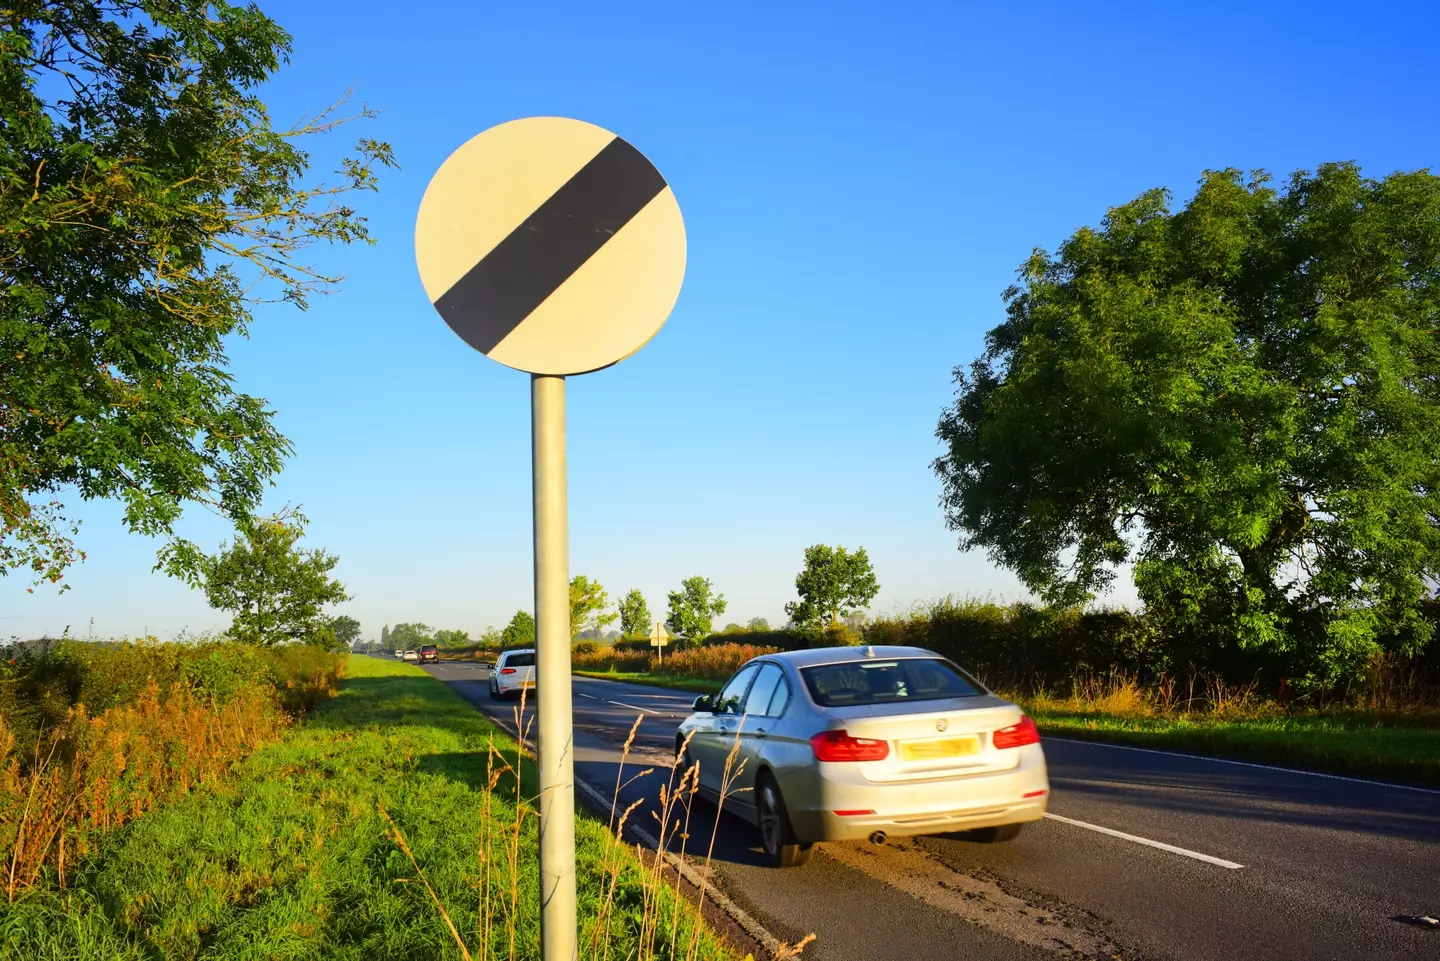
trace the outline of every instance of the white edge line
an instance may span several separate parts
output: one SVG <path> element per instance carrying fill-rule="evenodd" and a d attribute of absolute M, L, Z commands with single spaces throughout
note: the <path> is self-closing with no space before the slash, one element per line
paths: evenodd
<path fill-rule="evenodd" d="M 1048 812 L 1043 816 L 1046 818 L 1172 853 L 1188 857 L 1228 869 L 1242 869 L 1244 865 L 1223 859 L 1101 826 L 1065 817 Z"/>
<path fill-rule="evenodd" d="M 724 894 L 713 882 L 709 883 L 692 867 L 679 856 L 669 851 L 660 851 L 657 840 L 640 826 L 631 824 L 630 829 L 644 843 L 666 859 L 692 885 L 705 892 L 705 896 L 719 907 L 773 957 L 779 954 L 783 944 L 759 922 Z M 602 810 L 613 807 L 602 793 L 587 783 L 577 778 L 574 783 L 581 790 Z"/>
<path fill-rule="evenodd" d="M 1123 750 L 1247 767 L 1379 787 L 1436 795 L 1440 795 L 1440 790 L 1401 783 L 1359 778 L 1217 757 L 1198 755 L 1118 744 L 1101 740 L 1055 737 L 1045 735 L 1042 739 L 1078 744 L 1100 746 L 1119 750 Z"/>
<path fill-rule="evenodd" d="M 707 882 L 682 858 L 669 851 L 659 851 L 658 841 L 642 827 L 632 823 L 629 827 L 646 845 L 663 857 L 690 883 L 730 917 L 772 957 L 777 956 L 785 945 L 757 920 L 722 892 L 716 884 Z M 613 810 L 613 804 L 596 788 L 576 777 L 573 784 L 597 806 L 598 811 Z M 533 738 L 522 738 L 523 744 L 533 750 Z M 509 732 L 501 723 L 502 730 Z"/>
<path fill-rule="evenodd" d="M 627 708 L 628 709 L 635 710 L 664 717 L 676 717 L 677 715 L 644 707 L 633 705 L 575 691 L 574 693 L 580 696 Z"/>

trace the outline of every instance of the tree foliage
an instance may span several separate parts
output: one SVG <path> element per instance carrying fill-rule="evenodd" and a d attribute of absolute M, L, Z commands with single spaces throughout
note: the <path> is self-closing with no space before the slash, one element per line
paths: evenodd
<path fill-rule="evenodd" d="M 232 612 L 234 617 L 229 633 L 237 641 L 269 646 L 296 640 L 328 647 L 337 646 L 337 639 L 322 612 L 324 605 L 350 599 L 341 583 L 329 577 L 339 558 L 320 549 L 301 549 L 295 545 L 304 536 L 305 518 L 292 511 L 247 523 L 243 533 L 203 563 L 204 589 L 211 607 Z"/>
<path fill-rule="evenodd" d="M 440 649 L 451 649 L 464 647 L 470 644 L 471 640 L 468 632 L 462 629 L 441 629 L 434 632 L 433 641 Z"/>
<path fill-rule="evenodd" d="M 823 626 L 836 623 L 841 617 L 868 606 L 880 589 L 873 568 L 863 547 L 851 553 L 842 546 L 833 548 L 819 543 L 805 549 L 803 570 L 796 577 L 795 585 L 800 601 L 786 603 L 785 609 L 793 624 L 803 627 Z"/>
<path fill-rule="evenodd" d="M 361 634 L 361 626 L 357 619 L 346 615 L 338 615 L 329 619 L 328 625 L 338 644 L 347 647 L 353 647 Z"/>
<path fill-rule="evenodd" d="M 307 181 L 309 158 L 300 143 L 348 120 L 333 107 L 289 129 L 275 129 L 254 90 L 289 58 L 291 37 L 255 8 L 192 0 L 20 0 L 0 10 L 0 484 L 0 575 L 21 567 L 53 583 L 79 554 L 59 496 L 66 490 L 90 498 L 121 498 L 129 530 L 167 540 L 159 566 L 194 583 L 204 555 L 172 533 L 185 504 L 201 503 L 244 526 L 290 449 L 263 400 L 238 391 L 228 370 L 227 338 L 246 333 L 254 300 L 277 297 L 304 308 L 310 295 L 334 290 L 339 280 L 300 260 L 312 243 L 368 242 L 367 222 L 347 204 L 345 194 L 375 189 L 377 168 L 393 164 L 389 145 L 363 139 L 329 184 Z"/>
<path fill-rule="evenodd" d="M 398 623 L 391 631 L 389 636 L 393 649 L 406 650 L 415 650 L 424 645 L 433 642 L 433 629 L 427 624 L 416 622 Z"/>
<path fill-rule="evenodd" d="M 530 612 L 523 610 L 518 610 L 500 634 L 500 639 L 504 648 L 512 648 L 533 646 L 536 636 L 536 625 L 534 617 Z"/>
<path fill-rule="evenodd" d="M 609 603 L 607 593 L 598 581 L 593 581 L 584 575 L 577 575 L 571 579 L 569 587 L 570 619 L 570 635 L 572 639 L 588 629 L 598 632 L 616 620 L 619 615 L 615 613 L 603 613 Z"/>
<path fill-rule="evenodd" d="M 1053 257 L 1037 249 L 1006 294 L 1007 320 L 987 335 L 985 353 L 966 370 L 956 369 L 957 397 L 937 426 L 947 452 L 935 462 L 947 520 L 965 548 L 982 548 L 1049 601 L 1076 605 L 1106 588 L 1120 563 L 1134 561 L 1136 585 L 1150 612 L 1174 630 L 1212 636 L 1216 643 L 1297 653 L 1311 676 L 1334 674 L 1384 644 L 1415 649 L 1431 632 L 1417 608 L 1440 569 L 1440 179 L 1425 171 L 1368 179 L 1351 163 L 1297 173 L 1278 191 L 1263 173 L 1209 172 L 1186 207 L 1172 214 L 1168 192 L 1155 189 L 1109 212 L 1100 229 L 1080 229 Z"/>
<path fill-rule="evenodd" d="M 668 592 L 668 611 L 665 625 L 671 633 L 688 642 L 693 642 L 711 633 L 713 618 L 725 613 L 727 603 L 723 595 L 714 593 L 711 579 L 696 576 L 682 580 L 681 590 Z"/>
<path fill-rule="evenodd" d="M 640 589 L 631 589 L 622 599 L 619 604 L 619 612 L 622 636 L 626 638 L 647 637 L 652 628 L 651 613 Z"/>

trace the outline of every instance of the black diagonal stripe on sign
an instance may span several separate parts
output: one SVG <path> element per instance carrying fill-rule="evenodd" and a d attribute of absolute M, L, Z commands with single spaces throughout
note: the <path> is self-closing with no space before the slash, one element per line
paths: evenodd
<path fill-rule="evenodd" d="M 487 354 L 667 186 L 655 167 L 635 148 L 619 137 L 615 138 L 436 301 L 435 306 L 450 327 L 471 346 Z"/>

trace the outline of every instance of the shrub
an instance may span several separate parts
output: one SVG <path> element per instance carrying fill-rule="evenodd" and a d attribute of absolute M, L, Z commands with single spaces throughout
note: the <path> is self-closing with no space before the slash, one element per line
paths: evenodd
<path fill-rule="evenodd" d="M 725 680 L 747 661 L 756 656 L 777 652 L 777 648 L 746 644 L 731 643 L 702 646 L 674 653 L 655 663 L 650 669 L 655 672 L 673 676 Z"/>
<path fill-rule="evenodd" d="M 607 672 L 635 673 L 649 671 L 651 660 L 647 645 L 646 652 L 629 651 L 616 648 L 607 648 L 601 647 L 593 652 L 572 654 L 572 668 L 576 670 Z"/>
<path fill-rule="evenodd" d="M 582 640 L 572 643 L 572 661 L 574 657 L 592 655 L 597 653 L 602 650 L 602 646 L 599 642 L 592 640 Z"/>
<path fill-rule="evenodd" d="M 62 884 L 66 865 L 93 849 L 97 834 L 130 821 L 156 805 L 222 776 L 233 763 L 276 736 L 301 712 L 336 692 L 346 658 L 302 644 L 264 649 L 232 644 L 86 643 L 64 640 L 55 644 L 6 650 L 0 658 L 0 863 L 5 864 L 8 896 L 52 870 Z"/>

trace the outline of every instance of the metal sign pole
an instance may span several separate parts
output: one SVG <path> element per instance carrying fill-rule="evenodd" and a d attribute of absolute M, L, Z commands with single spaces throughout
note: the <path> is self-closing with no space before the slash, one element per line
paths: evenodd
<path fill-rule="evenodd" d="M 560 117 L 532 117 L 499 124 L 471 138 L 449 155 L 432 177 L 416 217 L 415 256 L 426 295 L 445 322 L 465 343 L 496 362 L 532 375 L 532 414 L 536 647 L 540 830 L 541 953 L 543 961 L 575 961 L 577 953 L 573 753 L 565 435 L 565 377 L 606 369 L 641 349 L 667 320 L 681 288 L 686 259 L 685 226 L 673 190 L 650 161 L 629 142 L 596 125 Z"/>
<path fill-rule="evenodd" d="M 540 835 L 541 954 L 543 961 L 574 961 L 577 957 L 577 921 L 574 834 L 574 789 L 566 473 L 565 377 L 532 374 L 532 428 L 535 591 Z"/>

